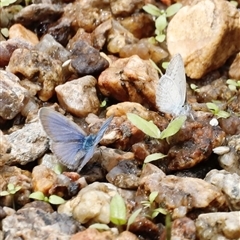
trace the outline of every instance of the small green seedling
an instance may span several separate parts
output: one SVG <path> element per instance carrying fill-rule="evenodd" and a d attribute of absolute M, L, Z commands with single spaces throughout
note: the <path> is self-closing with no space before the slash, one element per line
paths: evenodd
<path fill-rule="evenodd" d="M 166 37 L 166 28 L 168 24 L 168 18 L 169 18 L 176 14 L 178 10 L 182 7 L 182 4 L 178 3 L 175 3 L 167 8 L 166 10 L 161 10 L 155 6 L 151 4 L 148 4 L 143 7 L 143 10 L 152 15 L 155 19 L 155 35 L 156 33 L 155 40 L 159 42 L 161 42 L 160 43 L 165 41 Z"/>
<path fill-rule="evenodd" d="M 149 59 L 149 60 L 155 69 L 156 69 L 162 77 L 163 74 L 161 70 L 153 60 Z"/>
<path fill-rule="evenodd" d="M 21 186 L 14 186 L 14 184 L 10 183 L 7 186 L 7 190 L 3 191 L 0 192 L 0 197 L 2 196 L 6 196 L 10 195 L 11 196 L 11 200 L 13 205 L 13 209 L 15 209 L 15 205 L 14 198 L 15 193 L 19 191 L 21 188 Z"/>
<path fill-rule="evenodd" d="M 130 215 L 129 219 L 127 219 L 127 214 L 126 205 L 124 200 L 121 195 L 117 194 L 111 199 L 110 206 L 110 221 L 116 225 L 118 226 L 122 226 L 126 224 L 127 224 L 127 230 L 129 229 L 130 225 L 134 222 L 136 218 L 140 213 L 142 209 L 142 208 L 139 209 L 135 211 Z"/>
<path fill-rule="evenodd" d="M 126 212 L 126 206 L 124 200 L 121 196 L 122 195 L 116 194 L 116 195 L 112 197 L 110 204 L 110 221 L 116 225 L 122 226 L 120 225 L 125 225 L 127 221 Z"/>
<path fill-rule="evenodd" d="M 240 80 L 237 81 L 232 79 L 229 79 L 225 82 L 227 83 L 230 90 L 233 91 L 237 91 L 237 88 L 240 88 Z"/>
<path fill-rule="evenodd" d="M 228 112 L 221 110 L 220 109 L 215 103 L 206 103 L 208 109 L 215 115 L 217 119 L 222 118 L 227 118 L 231 115 Z"/>
<path fill-rule="evenodd" d="M 199 91 L 198 86 L 192 83 L 191 82 L 190 87 L 194 92 L 200 92 L 200 89 Z"/>
<path fill-rule="evenodd" d="M 168 156 L 161 153 L 154 153 L 149 155 L 145 158 L 144 163 L 144 164 L 149 163 L 153 161 L 159 160 L 164 158 Z"/>
<path fill-rule="evenodd" d="M 167 213 L 167 211 L 163 208 L 155 208 L 155 206 L 154 202 L 159 193 L 156 191 L 153 192 L 152 191 L 148 198 L 148 200 L 144 201 L 141 202 L 144 207 L 145 208 L 149 208 L 150 213 L 151 214 L 146 217 L 148 217 L 152 219 L 153 219 L 160 213 L 166 215 Z"/>
<path fill-rule="evenodd" d="M 147 135 L 153 138 L 160 139 L 164 139 L 174 135 L 180 130 L 186 120 L 187 117 L 182 115 L 177 117 L 172 121 L 169 124 L 166 129 L 164 129 L 161 133 L 158 127 L 151 121 L 148 121 L 142 118 L 135 114 L 131 113 L 127 113 L 127 117 L 129 121 Z"/>
<path fill-rule="evenodd" d="M 52 204 L 57 205 L 65 203 L 65 200 L 62 198 L 56 195 L 50 195 L 49 197 L 45 196 L 42 192 L 38 191 L 36 192 L 34 192 L 29 195 L 29 199 L 30 198 L 37 200 L 48 202 Z"/>
<path fill-rule="evenodd" d="M 3 191 L 0 192 L 0 196 L 14 195 L 15 193 L 21 189 L 21 186 L 14 186 L 14 184 L 10 183 L 7 185 L 7 190 Z"/>
<path fill-rule="evenodd" d="M 237 8 L 238 6 L 238 2 L 236 1 L 229 1 L 233 6 Z"/>

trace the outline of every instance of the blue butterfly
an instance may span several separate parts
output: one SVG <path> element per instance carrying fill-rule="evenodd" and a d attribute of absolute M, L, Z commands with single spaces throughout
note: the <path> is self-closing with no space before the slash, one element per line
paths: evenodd
<path fill-rule="evenodd" d="M 70 169 L 80 171 L 89 161 L 92 157 L 97 146 L 100 141 L 113 118 L 113 115 L 105 121 L 96 135 L 92 134 L 87 136 L 85 132 L 75 123 L 71 121 L 65 117 L 61 114 L 55 111 L 45 107 L 44 107 L 39 110 L 39 118 L 44 130 L 47 134 L 51 140 L 51 145 L 50 149 L 56 156 L 61 163 L 66 166 Z"/>

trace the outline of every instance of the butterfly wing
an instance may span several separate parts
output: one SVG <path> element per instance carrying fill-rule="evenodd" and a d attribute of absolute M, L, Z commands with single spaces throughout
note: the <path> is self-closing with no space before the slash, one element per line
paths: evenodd
<path fill-rule="evenodd" d="M 174 81 L 169 77 L 165 75 L 163 75 L 160 79 L 157 87 L 156 96 L 156 103 L 158 108 L 161 112 L 168 113 L 174 115 L 176 115 L 177 110 L 179 107 L 180 106 L 179 103 L 181 100 L 180 94 L 178 92 L 178 87 Z"/>
<path fill-rule="evenodd" d="M 80 149 L 81 145 L 80 147 L 79 142 L 52 142 L 51 145 L 51 150 L 61 163 L 66 166 L 70 169 L 75 170 L 78 168 L 80 161 L 86 154 L 86 151 Z"/>
<path fill-rule="evenodd" d="M 165 75 L 163 75 L 160 79 L 158 83 L 156 95 L 156 104 L 159 110 L 166 113 L 169 113 L 176 116 L 176 115 L 180 114 L 183 109 L 184 103 L 185 103 L 186 93 L 186 80 L 183 60 L 180 54 L 178 54 L 173 57 L 168 66 Z"/>
<path fill-rule="evenodd" d="M 179 93 L 181 97 L 179 104 L 179 106 L 183 106 L 185 102 L 186 96 L 186 78 L 184 64 L 183 60 L 180 54 L 176 54 L 171 60 L 168 67 L 167 68 L 165 75 L 169 76 L 170 78 L 174 80 L 174 81 L 178 87 Z"/>
<path fill-rule="evenodd" d="M 52 141 L 57 142 L 79 141 L 80 144 L 84 141 L 86 134 L 79 126 L 65 117 L 61 114 L 53 110 L 44 107 L 39 110 L 39 118 L 43 127 L 43 128 Z"/>

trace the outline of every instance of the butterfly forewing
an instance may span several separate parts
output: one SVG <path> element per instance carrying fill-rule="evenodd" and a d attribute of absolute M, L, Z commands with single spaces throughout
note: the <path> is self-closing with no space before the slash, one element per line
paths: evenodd
<path fill-rule="evenodd" d="M 185 101 L 186 95 L 186 80 L 183 60 L 180 54 L 178 54 L 173 57 L 168 66 L 165 75 L 162 76 L 159 80 L 156 93 L 156 104 L 160 111 L 167 113 L 169 113 L 175 116 L 180 114 L 182 112 Z"/>
<path fill-rule="evenodd" d="M 48 108 L 41 108 L 39 111 L 39 117 L 42 125 L 45 131 L 53 142 L 58 142 L 79 141 L 83 141 L 86 134 L 79 126 L 65 117 L 61 114 L 55 111 Z"/>
<path fill-rule="evenodd" d="M 173 79 L 176 84 L 177 85 L 179 90 L 180 96 L 185 96 L 181 98 L 181 106 L 183 106 L 185 102 L 186 94 L 186 80 L 184 64 L 183 60 L 180 54 L 176 54 L 171 60 L 165 74 L 166 75 Z"/>
<path fill-rule="evenodd" d="M 108 127 L 113 118 L 113 116 L 110 117 L 104 122 L 99 131 L 97 134 L 96 138 L 94 142 L 95 147 L 98 143 L 99 143 Z"/>

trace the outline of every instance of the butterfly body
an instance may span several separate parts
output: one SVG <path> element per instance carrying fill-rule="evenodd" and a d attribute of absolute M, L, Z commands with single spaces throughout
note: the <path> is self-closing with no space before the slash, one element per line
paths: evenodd
<path fill-rule="evenodd" d="M 184 115 L 188 114 L 189 108 L 185 103 L 186 97 L 186 79 L 184 65 L 181 55 L 178 54 L 173 57 L 168 66 L 164 75 L 160 78 L 157 86 L 156 97 L 156 104 L 159 110 L 159 111 L 171 114 L 172 116 Z"/>
<path fill-rule="evenodd" d="M 43 127 L 43 128 L 51 140 L 51 144 L 50 149 L 56 156 L 61 163 L 71 169 L 75 170 L 80 171 L 92 157 L 97 146 L 103 136 L 113 117 L 108 118 L 103 124 L 99 131 L 96 135 L 92 134 L 88 135 L 76 124 L 65 117 L 61 114 L 55 111 L 48 108 L 41 108 L 39 112 L 39 118 Z"/>

